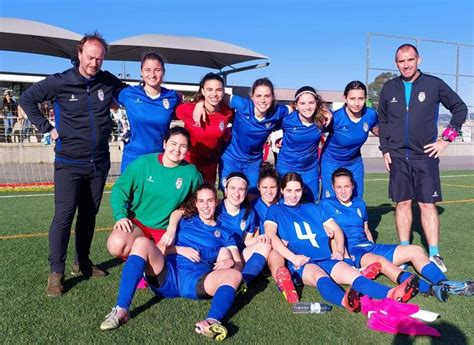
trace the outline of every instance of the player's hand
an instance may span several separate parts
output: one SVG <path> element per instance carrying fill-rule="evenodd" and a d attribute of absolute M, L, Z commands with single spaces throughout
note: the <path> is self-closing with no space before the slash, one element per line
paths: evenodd
<path fill-rule="evenodd" d="M 293 259 L 290 259 L 290 260 L 293 264 L 295 267 L 295 269 L 299 269 L 302 266 L 309 262 L 309 258 L 303 255 L 295 255 Z"/>
<path fill-rule="evenodd" d="M 443 151 L 448 147 L 449 142 L 441 139 L 440 139 L 435 142 L 436 143 L 429 144 L 424 146 L 424 152 L 430 155 L 428 156 L 431 157 L 438 158 Z"/>
<path fill-rule="evenodd" d="M 195 262 L 199 262 L 200 260 L 200 255 L 198 251 L 190 247 L 179 247 L 179 250 L 177 247 L 177 253 L 189 259 L 190 261 Z"/>
<path fill-rule="evenodd" d="M 390 172 L 390 166 L 392 163 L 391 156 L 390 158 L 390 153 L 388 152 L 383 155 L 385 167 L 388 172 Z"/>
<path fill-rule="evenodd" d="M 114 230 L 119 230 L 123 232 L 129 233 L 133 232 L 133 225 L 130 219 L 126 218 L 122 218 L 117 221 L 114 226 Z"/>
<path fill-rule="evenodd" d="M 264 234 L 260 235 L 258 235 L 256 239 L 258 243 L 259 242 L 265 243 L 267 244 L 271 244 L 271 240 L 270 237 Z"/>
<path fill-rule="evenodd" d="M 201 121 L 204 122 L 206 121 L 206 114 L 203 100 L 199 102 L 197 102 L 193 111 L 193 114 L 194 126 L 199 127 L 201 126 Z"/>
<path fill-rule="evenodd" d="M 234 264 L 234 260 L 231 258 L 226 259 L 220 260 L 214 263 L 214 267 L 213 270 L 218 270 L 223 269 L 232 268 Z"/>
<path fill-rule="evenodd" d="M 168 229 L 163 235 L 158 243 L 166 247 L 173 245 L 175 239 L 176 233 L 175 231 Z"/>
<path fill-rule="evenodd" d="M 54 129 L 49 132 L 53 140 L 54 140 L 58 139 L 59 135 L 56 129 L 57 128 L 52 128 Z"/>
<path fill-rule="evenodd" d="M 336 250 L 332 252 L 331 259 L 335 260 L 339 260 L 340 261 L 344 259 L 344 253 L 345 252 Z"/>

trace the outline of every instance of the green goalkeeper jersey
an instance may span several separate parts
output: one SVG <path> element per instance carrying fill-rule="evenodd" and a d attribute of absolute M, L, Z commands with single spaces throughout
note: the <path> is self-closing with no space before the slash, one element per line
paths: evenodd
<path fill-rule="evenodd" d="M 202 181 L 201 175 L 195 166 L 184 161 L 177 166 L 172 168 L 164 167 L 158 154 L 154 153 L 141 156 L 131 163 L 120 177 L 114 184 L 111 195 L 111 205 L 115 221 L 128 217 L 134 217 L 146 226 L 158 229 L 165 229 L 168 224 L 170 214 L 191 194 Z"/>

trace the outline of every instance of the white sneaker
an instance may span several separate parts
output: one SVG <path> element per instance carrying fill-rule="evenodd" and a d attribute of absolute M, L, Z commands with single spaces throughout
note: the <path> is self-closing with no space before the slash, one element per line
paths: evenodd
<path fill-rule="evenodd" d="M 448 271 L 444 263 L 444 259 L 439 255 L 438 254 L 429 257 L 430 261 L 434 263 L 443 273 Z"/>
<path fill-rule="evenodd" d="M 116 329 L 121 325 L 127 322 L 130 318 L 128 310 L 121 308 L 117 306 L 112 309 L 112 310 L 106 317 L 105 319 L 100 326 L 100 329 L 104 331 L 112 330 Z"/>

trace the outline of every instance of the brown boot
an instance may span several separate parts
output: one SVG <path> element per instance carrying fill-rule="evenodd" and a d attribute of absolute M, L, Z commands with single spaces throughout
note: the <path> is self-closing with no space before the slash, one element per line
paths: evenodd
<path fill-rule="evenodd" d="M 64 276 L 63 274 L 53 272 L 49 275 L 48 280 L 48 284 L 46 290 L 46 292 L 47 296 L 52 297 L 61 297 L 64 292 L 63 280 Z"/>
<path fill-rule="evenodd" d="M 102 270 L 95 265 L 93 264 L 82 266 L 76 263 L 73 263 L 71 274 L 74 276 L 98 277 L 103 277 L 107 275 L 107 272 L 104 270 Z"/>

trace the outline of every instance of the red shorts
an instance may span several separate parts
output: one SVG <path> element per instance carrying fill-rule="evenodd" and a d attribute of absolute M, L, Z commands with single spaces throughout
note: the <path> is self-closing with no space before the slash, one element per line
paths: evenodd
<path fill-rule="evenodd" d="M 166 229 L 157 229 L 146 226 L 139 221 L 135 218 L 130 218 L 133 224 L 140 228 L 144 234 L 144 236 L 148 238 L 154 242 L 155 244 L 159 244 L 158 243 L 166 231 Z"/>

